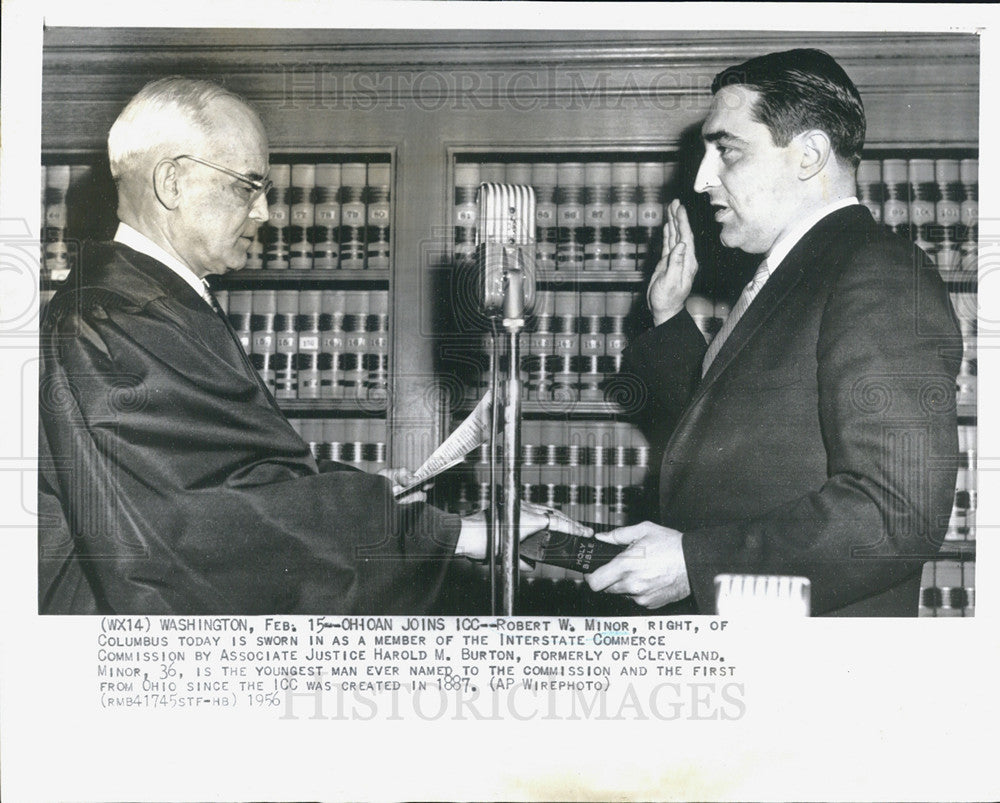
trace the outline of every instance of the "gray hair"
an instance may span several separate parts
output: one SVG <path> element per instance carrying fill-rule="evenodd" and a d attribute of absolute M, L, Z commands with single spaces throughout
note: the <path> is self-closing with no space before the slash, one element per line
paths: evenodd
<path fill-rule="evenodd" d="M 111 173 L 116 181 L 141 168 L 145 157 L 152 155 L 158 158 L 174 156 L 198 150 L 204 138 L 211 134 L 212 126 L 206 110 L 211 102 L 219 98 L 230 98 L 246 104 L 242 98 L 214 83 L 207 81 L 174 76 L 149 82 L 130 100 L 111 127 L 108 138 L 108 151 Z"/>

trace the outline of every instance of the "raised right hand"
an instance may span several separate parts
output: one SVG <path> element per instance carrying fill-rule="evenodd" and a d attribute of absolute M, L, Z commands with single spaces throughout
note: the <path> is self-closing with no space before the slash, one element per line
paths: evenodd
<path fill-rule="evenodd" d="M 695 254 L 694 239 L 686 211 L 676 198 L 667 208 L 667 221 L 664 228 L 664 254 L 656 265 L 647 290 L 647 301 L 656 326 L 667 320 L 682 310 L 690 292 L 698 267 Z"/>

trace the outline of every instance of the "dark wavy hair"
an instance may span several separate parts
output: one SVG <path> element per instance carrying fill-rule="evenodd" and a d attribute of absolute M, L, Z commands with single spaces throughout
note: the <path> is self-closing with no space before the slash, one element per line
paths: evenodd
<path fill-rule="evenodd" d="M 760 94 L 752 112 L 756 120 L 769 127 L 775 146 L 786 147 L 794 136 L 809 129 L 819 129 L 829 134 L 835 154 L 856 168 L 860 161 L 866 130 L 866 121 L 863 103 L 856 87 L 838 63 L 826 52 L 815 49 L 795 49 L 760 56 L 724 70 L 714 77 L 711 90 L 714 95 L 724 86 L 743 85 Z"/>

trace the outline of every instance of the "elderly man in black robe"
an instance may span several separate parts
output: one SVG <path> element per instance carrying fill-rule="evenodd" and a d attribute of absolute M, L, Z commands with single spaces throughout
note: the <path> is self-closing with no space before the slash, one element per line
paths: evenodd
<path fill-rule="evenodd" d="M 390 479 L 334 463 L 318 463 L 274 402 L 204 282 L 206 276 L 241 269 L 258 226 L 268 219 L 268 145 L 261 120 L 240 98 L 209 82 L 167 77 L 146 86 L 128 104 L 111 129 L 108 142 L 111 170 L 118 187 L 120 224 L 113 242 L 85 250 L 79 271 L 50 302 L 41 338 L 39 525 L 39 608 L 42 613 L 114 613 L 118 614 L 421 613 L 434 601 L 453 556 L 484 557 L 487 528 L 482 514 L 461 518 L 422 503 L 397 504 Z M 583 535 L 590 531 L 562 516 L 525 503 L 522 508 L 522 536 L 547 526 Z"/>

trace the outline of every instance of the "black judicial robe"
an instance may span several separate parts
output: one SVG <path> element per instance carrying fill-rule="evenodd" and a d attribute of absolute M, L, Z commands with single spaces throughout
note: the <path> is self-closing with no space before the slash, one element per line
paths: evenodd
<path fill-rule="evenodd" d="M 714 611 L 714 577 L 720 573 L 803 575 L 811 579 L 813 615 L 916 616 L 921 566 L 939 550 L 951 511 L 957 467 L 955 381 L 963 346 L 944 283 L 922 253 L 875 222 L 866 208 L 855 205 L 832 212 L 810 229 L 785 257 L 728 338 L 703 379 L 700 370 L 706 342 L 685 311 L 640 336 L 624 355 L 655 397 L 660 440 L 667 440 L 660 470 L 660 523 L 681 531 L 684 555 L 697 612 Z"/>
<path fill-rule="evenodd" d="M 340 464 L 316 462 L 260 380 L 230 327 L 186 282 L 158 261 L 118 243 L 87 248 L 81 268 L 51 300 L 41 333 L 39 428 L 39 608 L 42 613 L 188 614 L 349 613 L 422 613 L 437 595 L 460 530 L 460 518 L 423 504 L 397 506 L 387 479 Z"/>

